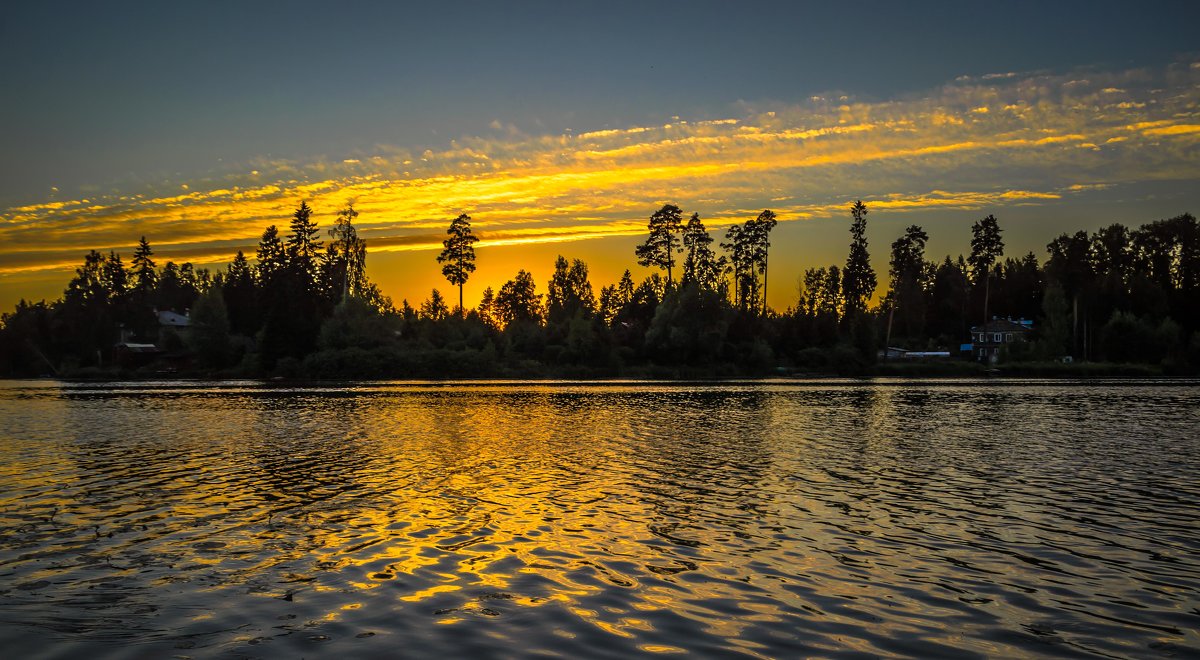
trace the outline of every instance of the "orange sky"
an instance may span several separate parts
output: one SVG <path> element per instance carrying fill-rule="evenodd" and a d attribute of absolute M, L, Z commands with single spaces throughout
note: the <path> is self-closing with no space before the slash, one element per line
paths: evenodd
<path fill-rule="evenodd" d="M 497 287 L 522 267 L 532 271 L 543 289 L 556 254 L 588 261 L 596 289 L 636 266 L 633 251 L 650 213 L 668 201 L 701 215 L 719 240 L 730 222 L 743 222 L 768 207 L 778 214 L 769 302 L 780 309 L 795 301 L 795 282 L 804 268 L 844 261 L 851 201 L 866 200 L 873 266 L 886 274 L 888 245 L 908 223 L 924 224 L 931 234 L 930 257 L 967 252 L 970 222 L 994 212 L 1008 231 L 1009 254 L 1039 253 L 1058 230 L 1092 229 L 1114 221 L 1136 224 L 1200 208 L 1200 62 L 1181 62 L 1160 69 L 1056 74 L 1009 74 L 959 79 L 922 95 L 876 102 L 828 96 L 733 117 L 676 119 L 661 125 L 531 136 L 497 120 L 488 136 L 468 137 L 419 153 L 386 146 L 332 160 L 301 162 L 262 159 L 222 177 L 179 181 L 153 191 L 98 190 L 88 197 L 50 200 L 0 211 L 0 305 L 8 309 L 20 297 L 57 297 L 87 249 L 115 250 L 128 259 L 139 236 L 146 235 L 159 257 L 221 268 L 239 248 L 251 253 L 265 225 L 284 226 L 301 199 L 309 202 L 324 229 L 342 205 L 353 200 L 369 251 L 369 275 L 398 303 L 404 297 L 416 304 L 436 285 L 451 298 L 434 259 L 450 219 L 465 211 L 473 217 L 480 267 L 466 287 L 467 305 L 474 305 L 485 286 Z"/>

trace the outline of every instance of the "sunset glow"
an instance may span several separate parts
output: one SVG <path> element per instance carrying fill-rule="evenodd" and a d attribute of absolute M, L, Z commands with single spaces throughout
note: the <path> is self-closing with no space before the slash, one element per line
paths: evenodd
<path fill-rule="evenodd" d="M 13 0 L 0 13 L 0 570 L 0 646 L 9 658 L 703 658 L 1200 656 L 1200 188 L 1200 3 L 1180 1 L 1015 0 L 1001 3 L 742 0 L 457 0 L 453 3 L 199 0 L 41 3 Z"/>
<path fill-rule="evenodd" d="M 915 97 L 873 102 L 822 96 L 734 117 L 673 119 L 666 124 L 533 136 L 496 122 L 491 133 L 452 141 L 439 150 L 415 152 L 398 147 L 305 162 L 263 160 L 217 178 L 180 179 L 172 192 L 102 193 L 11 207 L 0 214 L 0 289 L 7 305 L 34 290 L 52 297 L 88 248 L 128 253 L 139 236 L 146 235 L 162 257 L 221 269 L 238 249 L 252 255 L 259 234 L 269 224 L 282 226 L 301 199 L 313 205 L 323 226 L 349 201 L 360 211 L 359 229 L 368 242 L 370 274 L 390 295 L 418 300 L 439 283 L 432 259 L 449 219 L 464 211 L 472 216 L 484 255 L 471 293 L 504 282 L 532 245 L 555 245 L 552 251 L 592 259 L 598 272 L 611 274 L 633 265 L 632 246 L 650 212 L 667 201 L 700 215 L 717 230 L 771 207 L 783 223 L 818 223 L 823 234 L 839 233 L 849 201 L 862 197 L 881 221 L 895 214 L 922 215 L 954 213 L 955 222 L 965 226 L 981 211 L 998 213 L 1034 205 L 1050 216 L 1060 207 L 1092 202 L 1106 195 L 1144 196 L 1138 186 L 1164 182 L 1184 193 L 1200 176 L 1200 62 L 1183 62 L 1156 69 L 965 77 Z M 786 252 L 803 239 L 785 228 L 777 245 Z M 613 238 L 629 252 L 589 247 L 601 238 Z M 793 289 L 770 291 L 775 306 L 787 306 Z M 838 252 L 821 250 L 816 263 L 837 262 Z M 545 256 L 530 265 L 536 271 L 550 267 Z M 882 246 L 893 237 L 875 236 Z"/>

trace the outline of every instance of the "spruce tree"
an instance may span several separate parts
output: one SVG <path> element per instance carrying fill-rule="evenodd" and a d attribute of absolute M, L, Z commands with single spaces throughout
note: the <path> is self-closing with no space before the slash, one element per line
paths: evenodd
<path fill-rule="evenodd" d="M 133 279 L 133 286 L 143 300 L 148 300 L 150 293 L 157 287 L 157 274 L 155 268 L 155 263 L 151 257 L 153 253 L 150 245 L 143 235 L 134 253 L 131 264 Z"/>
<path fill-rule="evenodd" d="M 843 297 L 846 316 L 854 316 L 866 310 L 867 302 L 872 296 L 877 284 L 876 275 L 870 264 L 867 241 L 865 237 L 867 208 L 860 200 L 852 204 L 851 211 L 853 220 L 851 228 L 852 240 L 846 265 L 841 274 Z"/>

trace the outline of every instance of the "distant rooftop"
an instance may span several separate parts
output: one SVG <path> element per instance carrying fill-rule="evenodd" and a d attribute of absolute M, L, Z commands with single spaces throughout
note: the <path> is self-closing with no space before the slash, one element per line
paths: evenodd
<path fill-rule="evenodd" d="M 188 315 L 182 315 L 169 310 L 157 312 L 158 321 L 161 326 L 178 327 L 186 327 L 190 326 L 190 319 Z"/>

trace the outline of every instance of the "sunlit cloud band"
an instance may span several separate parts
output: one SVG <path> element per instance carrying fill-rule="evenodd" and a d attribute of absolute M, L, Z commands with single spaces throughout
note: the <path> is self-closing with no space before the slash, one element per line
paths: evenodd
<path fill-rule="evenodd" d="M 1200 181 L 1200 63 L 1181 62 L 1158 70 L 1078 71 L 1067 74 L 998 74 L 964 78 L 917 97 L 868 102 L 838 95 L 816 96 L 794 105 L 744 106 L 737 116 L 712 119 L 675 119 L 661 124 L 536 136 L 523 134 L 498 119 L 490 134 L 453 141 L 442 150 L 409 151 L 395 146 L 309 162 L 265 161 L 247 163 L 241 172 L 214 179 L 173 182 L 170 192 L 107 192 L 4 209 L 0 215 L 0 276 L 70 268 L 88 248 L 127 252 L 142 234 L 166 257 L 202 263 L 226 262 L 237 249 L 252 251 L 259 234 L 269 224 L 284 226 L 299 200 L 308 200 L 326 226 L 339 208 L 352 201 L 360 212 L 361 231 L 372 251 L 426 250 L 439 247 L 445 225 L 460 212 L 470 213 L 481 238 L 480 247 L 584 240 L 641 233 L 647 215 L 666 201 L 700 213 L 712 227 L 721 227 L 771 207 L 784 223 L 842 215 L 848 201 L 862 197 L 872 208 L 904 213 L 932 209 L 983 209 L 1085 196 L 1097 189 L 1139 181 Z"/>

